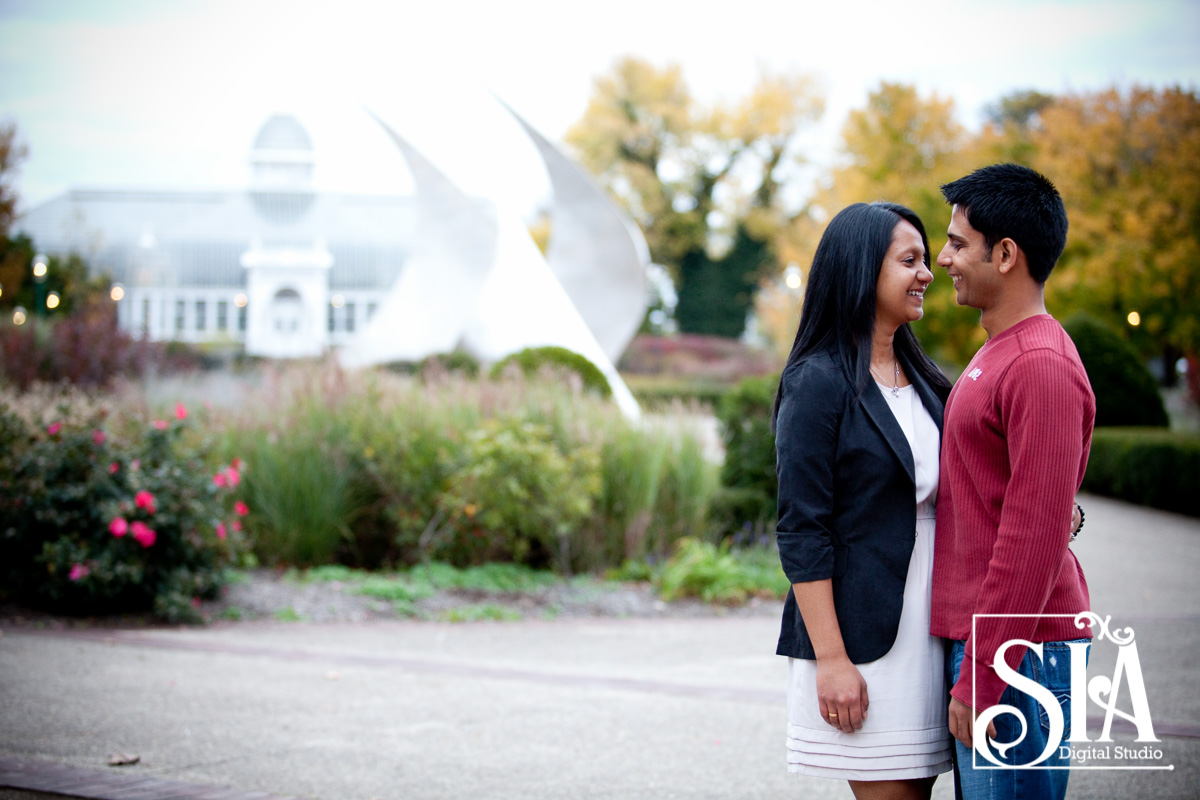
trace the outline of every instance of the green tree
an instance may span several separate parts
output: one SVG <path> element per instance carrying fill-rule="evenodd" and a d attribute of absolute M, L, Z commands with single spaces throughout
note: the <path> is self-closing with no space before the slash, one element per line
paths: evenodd
<path fill-rule="evenodd" d="M 737 103 L 701 108 L 692 97 L 677 65 L 660 69 L 642 59 L 627 57 L 617 60 L 610 74 L 598 78 L 587 110 L 566 137 L 577 149 L 584 164 L 620 199 L 645 231 L 653 260 L 669 268 L 678 288 L 677 320 L 682 331 L 735 336 L 741 333 L 760 278 L 774 266 L 774 240 L 786 220 L 779 191 L 801 160 L 797 135 L 823 112 L 823 98 L 811 77 L 764 74 L 751 92 Z"/>
<path fill-rule="evenodd" d="M 31 313 L 38 311 L 49 317 L 61 317 L 87 308 L 98 307 L 107 309 L 112 304 L 106 299 L 112 283 L 107 276 L 91 276 L 84 260 L 74 252 L 64 257 L 50 256 L 46 259 L 47 269 L 40 293 L 34 279 L 33 268 L 36 255 L 36 244 L 24 233 L 11 238 L 7 237 L 0 238 L 0 284 L 3 288 L 3 294 L 0 298 L 0 307 L 10 308 L 21 305 Z M 44 305 L 51 292 L 59 297 L 59 305 L 52 309 Z"/>

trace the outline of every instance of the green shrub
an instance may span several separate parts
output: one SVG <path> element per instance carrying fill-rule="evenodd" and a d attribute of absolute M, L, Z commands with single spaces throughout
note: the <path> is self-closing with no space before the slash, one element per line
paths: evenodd
<path fill-rule="evenodd" d="M 1129 428 L 1097 428 L 1094 432 L 1087 470 L 1082 485 L 1083 490 L 1128 501 L 1134 503 L 1200 517 L 1200 436 L 1186 436 L 1163 429 Z"/>
<path fill-rule="evenodd" d="M 743 532 L 748 528 L 758 533 L 773 525 L 776 509 L 778 486 L 775 464 L 775 438 L 770 428 L 771 415 L 779 376 L 763 376 L 744 379 L 725 394 L 717 408 L 717 416 L 721 426 L 725 448 L 725 457 L 721 473 L 722 491 L 715 500 L 713 512 L 715 520 L 728 532 Z"/>
<path fill-rule="evenodd" d="M 1168 419 L 1161 396 L 1152 375 L 1132 346 L 1104 323 L 1081 311 L 1064 321 L 1064 327 L 1074 342 L 1087 372 L 1096 400 L 1096 426 L 1145 426 L 1156 427 L 1168 425 Z"/>
<path fill-rule="evenodd" d="M 354 411 L 349 425 L 348 444 L 362 461 L 361 477 L 369 484 L 364 491 L 375 500 L 356 521 L 352 529 L 362 566 L 373 568 L 411 563 L 429 556 L 432 540 L 445 516 L 438 505 L 453 472 L 463 460 L 464 432 L 479 424 L 479 412 L 453 404 L 426 402 L 422 396 L 402 408 L 389 404 L 370 390 L 362 399 L 363 408 Z"/>
<path fill-rule="evenodd" d="M 611 388 L 605 375 L 586 357 L 565 348 L 554 346 L 547 346 L 525 349 L 507 356 L 493 365 L 489 375 L 494 379 L 501 377 L 510 364 L 517 364 L 526 377 L 533 377 L 544 369 L 553 370 L 561 369 L 573 373 L 579 377 L 585 389 L 592 391 L 605 398 L 611 397 Z"/>
<path fill-rule="evenodd" d="M 775 548 L 761 548 L 743 551 L 732 551 L 728 542 L 718 545 L 687 538 L 679 541 L 676 553 L 655 576 L 654 582 L 664 600 L 670 601 L 685 596 L 697 597 L 707 602 L 741 603 L 754 594 L 780 598 L 785 595 L 789 585 L 780 565 Z"/>
<path fill-rule="evenodd" d="M 186 409 L 179 405 L 175 418 L 142 425 L 128 441 L 109 428 L 102 412 L 76 420 L 65 400 L 49 418 L 25 419 L 0 400 L 0 475 L 3 479 L 0 491 L 0 591 L 16 600 L 62 613 L 85 614 L 151 610 L 166 621 L 195 620 L 199 598 L 213 596 L 224 579 L 224 568 L 242 552 L 241 516 L 247 509 L 234 495 L 241 475 L 238 461 L 212 472 L 208 446 L 187 441 Z"/>
<path fill-rule="evenodd" d="M 594 499 L 600 488 L 599 459 L 595 449 L 579 445 L 568 455 L 560 450 L 546 427 L 522 420 L 489 420 L 479 429 L 468 434 L 463 462 L 450 478 L 449 485 L 440 499 L 440 508 L 447 516 L 450 537 L 437 553 L 458 566 L 499 559 L 538 564 L 555 563 L 563 572 L 570 572 L 574 536 L 592 512 Z"/>

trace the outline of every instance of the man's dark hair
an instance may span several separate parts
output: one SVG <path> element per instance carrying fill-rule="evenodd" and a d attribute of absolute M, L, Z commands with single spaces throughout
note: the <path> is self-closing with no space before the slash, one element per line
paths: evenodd
<path fill-rule="evenodd" d="M 942 186 L 941 190 L 947 202 L 962 209 L 971 226 L 982 234 L 990 257 L 991 249 L 1004 238 L 1012 238 L 1025 253 L 1031 277 L 1039 283 L 1045 283 L 1065 246 L 1068 227 L 1067 215 L 1060 194 L 1049 180 L 1034 170 L 1017 164 L 1007 163 L 981 168 L 960 179 Z"/>

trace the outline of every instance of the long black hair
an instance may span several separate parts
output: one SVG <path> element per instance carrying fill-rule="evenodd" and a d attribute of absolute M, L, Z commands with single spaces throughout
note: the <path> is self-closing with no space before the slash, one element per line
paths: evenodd
<path fill-rule="evenodd" d="M 809 271 L 797 334 L 784 370 L 798 363 L 814 351 L 831 350 L 859 394 L 869 385 L 872 338 L 876 315 L 877 282 L 884 258 L 891 244 L 896 226 L 903 220 L 912 224 L 919 233 L 929 262 L 929 245 L 923 222 L 910 208 L 894 203 L 851 204 L 832 219 L 822 236 Z M 924 352 L 909 325 L 904 323 L 896 332 L 893 343 L 897 357 L 926 381 L 944 398 L 951 384 Z M 782 376 L 772 415 L 772 429 L 777 417 L 782 391 Z"/>

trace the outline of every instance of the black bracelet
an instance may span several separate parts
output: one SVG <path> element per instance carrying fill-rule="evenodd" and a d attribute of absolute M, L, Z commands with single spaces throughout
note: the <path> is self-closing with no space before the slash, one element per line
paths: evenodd
<path fill-rule="evenodd" d="M 1085 514 L 1081 505 L 1076 502 L 1073 506 L 1079 510 L 1080 518 L 1080 524 L 1072 533 L 1070 539 L 1072 543 L 1076 538 L 1084 526 Z"/>

